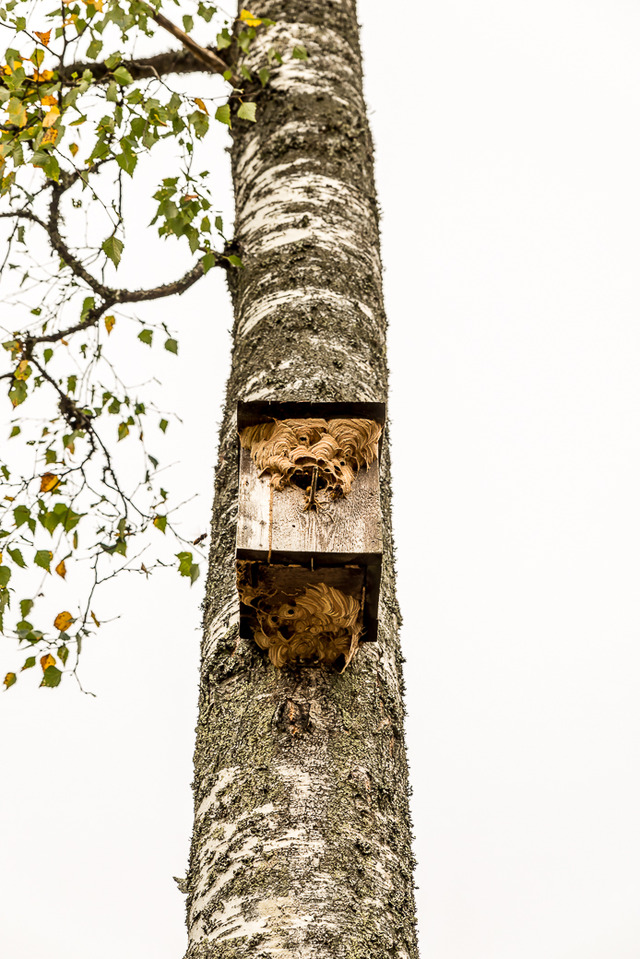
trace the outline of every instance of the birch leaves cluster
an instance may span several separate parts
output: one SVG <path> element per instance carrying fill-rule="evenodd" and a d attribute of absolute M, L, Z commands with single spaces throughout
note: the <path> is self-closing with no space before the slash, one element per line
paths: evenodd
<path fill-rule="evenodd" d="M 174 534 L 175 498 L 164 487 L 152 441 L 168 429 L 172 415 L 158 411 L 141 389 L 127 386 L 110 347 L 123 329 L 133 327 L 141 364 L 157 350 L 179 353 L 179 331 L 136 318 L 134 305 L 183 293 L 214 267 L 230 270 L 243 268 L 216 208 L 215 187 L 197 155 L 211 124 L 255 123 L 259 96 L 282 52 L 272 49 L 256 76 L 236 67 L 238 56 L 271 22 L 243 10 L 237 19 L 226 17 L 206 0 L 170 4 L 155 0 L 67 0 L 50 6 L 42 0 L 8 0 L 0 5 L 0 124 L 0 282 L 5 306 L 0 316 L 1 352 L 0 382 L 10 430 L 0 441 L 0 631 L 17 642 L 16 665 L 3 681 L 9 689 L 23 672 L 33 668 L 42 686 L 57 686 L 66 673 L 76 674 L 83 638 L 101 623 L 94 609 L 96 587 L 125 569 L 146 576 L 155 565 L 172 565 L 193 583 L 199 574 L 197 544 L 177 540 L 168 559 L 141 559 L 140 550 L 150 536 Z M 190 252 L 191 267 L 162 285 L 142 286 L 128 289 L 118 284 L 118 267 L 128 254 L 125 229 L 128 185 L 135 177 L 154 200 L 153 226 L 161 237 L 178 238 Z M 50 610 L 45 603 L 52 579 L 77 576 L 76 609 Z M 150 154 L 166 155 L 170 145 L 171 169 L 154 185 L 140 171 Z M 179 85 L 182 74 L 219 73 L 223 81 L 202 83 L 202 95 L 187 94 Z M 200 35 L 216 42 L 212 45 L 194 39 Z"/>

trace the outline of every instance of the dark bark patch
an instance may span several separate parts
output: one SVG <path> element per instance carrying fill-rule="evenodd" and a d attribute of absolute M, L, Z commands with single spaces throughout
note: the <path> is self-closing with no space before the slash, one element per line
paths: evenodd
<path fill-rule="evenodd" d="M 273 726 L 279 732 L 291 738 L 300 737 L 311 729 L 310 715 L 310 704 L 306 702 L 295 701 L 287 698 L 277 706 L 273 718 Z"/>

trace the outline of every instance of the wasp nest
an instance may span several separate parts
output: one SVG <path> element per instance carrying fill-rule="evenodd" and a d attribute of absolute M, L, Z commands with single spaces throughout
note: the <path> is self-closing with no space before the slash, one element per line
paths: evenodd
<path fill-rule="evenodd" d="M 323 490 L 327 496 L 334 499 L 347 495 L 358 471 L 371 465 L 377 457 L 377 447 L 382 427 L 374 421 L 366 419 L 286 419 L 272 421 L 244 428 L 240 434 L 241 446 L 250 450 L 260 474 L 269 473 L 273 489 L 282 489 L 288 486 L 297 486 L 314 494 Z"/>
<path fill-rule="evenodd" d="M 241 602 L 253 608 L 257 622 L 254 638 L 258 645 L 267 652 L 272 663 L 277 667 L 285 665 L 334 665 L 343 656 L 345 669 L 354 656 L 362 630 L 361 619 L 361 605 L 356 599 L 335 588 L 322 583 L 308 587 L 295 596 L 276 588 L 266 594 L 249 584 L 239 569 L 238 585 Z"/>

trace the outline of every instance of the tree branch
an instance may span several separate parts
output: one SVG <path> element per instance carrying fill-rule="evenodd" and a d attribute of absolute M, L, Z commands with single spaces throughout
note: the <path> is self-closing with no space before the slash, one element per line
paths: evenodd
<path fill-rule="evenodd" d="M 200 59 L 212 71 L 218 73 L 223 73 L 229 70 L 229 65 L 222 60 L 217 54 L 207 48 L 201 46 L 186 33 L 161 14 L 149 6 L 149 13 L 159 25 L 177 39 L 184 47 L 192 52 L 196 58 Z"/>
<path fill-rule="evenodd" d="M 134 80 L 170 74 L 181 74 L 201 72 L 205 69 L 212 72 L 222 74 L 231 70 L 230 65 L 213 49 L 201 46 L 184 31 L 162 14 L 145 4 L 148 14 L 156 23 L 180 42 L 184 50 L 179 51 L 170 51 L 140 60 L 122 61 Z M 109 79 L 113 71 L 102 62 L 84 62 L 80 61 L 58 69 L 58 76 L 65 83 L 73 83 L 73 74 L 81 76 L 85 69 L 89 69 L 97 82 L 103 82 Z M 236 86 L 239 78 L 231 76 L 232 81 Z"/>
<path fill-rule="evenodd" d="M 106 286 L 90 273 L 68 247 L 60 234 L 60 200 L 66 189 L 76 180 L 71 175 L 66 182 L 53 184 L 48 222 L 26 209 L 0 213 L 0 218 L 21 218 L 36 223 L 48 234 L 52 246 L 61 259 L 75 275 L 81 278 L 91 290 L 101 298 L 102 302 L 96 305 L 81 321 L 55 333 L 27 337 L 28 345 L 27 353 L 30 359 L 33 346 L 46 342 L 56 342 L 81 330 L 85 330 L 95 325 L 105 311 L 115 304 L 121 304 L 147 301 L 182 294 L 204 275 L 203 261 L 199 260 L 192 268 L 179 279 L 156 287 L 136 290 L 118 289 Z M 216 259 L 216 265 L 227 266 L 224 260 Z"/>
<path fill-rule="evenodd" d="M 104 299 L 113 302 L 118 291 L 109 288 L 96 279 L 71 252 L 61 237 L 59 230 L 60 215 L 59 206 L 65 187 L 56 183 L 53 188 L 48 221 L 46 228 L 52 246 L 66 265 L 78 276 L 97 294 Z"/>
<path fill-rule="evenodd" d="M 153 288 L 137 290 L 108 290 L 110 296 L 104 302 L 91 311 L 89 316 L 83 320 L 65 329 L 54 333 L 28 337 L 30 348 L 38 344 L 48 342 L 57 342 L 79 331 L 88 329 L 96 324 L 103 313 L 116 303 L 121 305 L 132 302 L 140 302 L 175 295 L 179 295 L 191 287 L 204 273 L 201 260 L 194 267 L 179 279 L 170 283 Z"/>
<path fill-rule="evenodd" d="M 154 288 L 131 291 L 127 290 L 121 290 L 115 291 L 115 302 L 119 303 L 132 302 L 138 302 L 181 294 L 191 287 L 204 273 L 202 259 L 180 279 Z"/>
<path fill-rule="evenodd" d="M 150 57 L 133 60 L 123 60 L 120 65 L 124 66 L 131 75 L 134 81 L 172 74 L 186 74 L 200 72 L 206 72 L 205 64 L 190 49 L 167 51 Z M 86 69 L 90 70 L 96 82 L 100 83 L 107 82 L 113 73 L 103 62 L 89 61 L 78 61 L 58 69 L 58 75 L 61 81 L 66 84 L 74 83 L 73 75 L 81 76 Z"/>

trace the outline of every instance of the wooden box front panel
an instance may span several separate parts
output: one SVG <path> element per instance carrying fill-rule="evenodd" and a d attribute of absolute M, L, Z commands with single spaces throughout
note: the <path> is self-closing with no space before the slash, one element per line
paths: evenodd
<path fill-rule="evenodd" d="M 305 494 L 301 489 L 290 487 L 280 490 L 272 490 L 268 476 L 260 477 L 249 450 L 240 449 L 239 508 L 237 534 L 238 555 L 252 558 L 312 554 L 325 563 L 331 558 L 338 562 L 347 561 L 349 557 L 382 554 L 382 538 L 378 463 L 374 462 L 369 469 L 359 471 L 347 496 L 324 503 L 322 508 L 305 511 Z"/>

